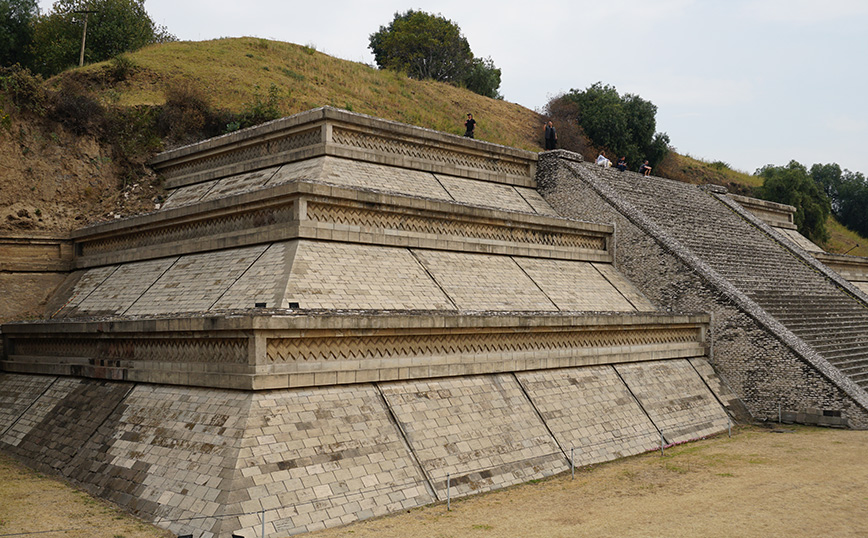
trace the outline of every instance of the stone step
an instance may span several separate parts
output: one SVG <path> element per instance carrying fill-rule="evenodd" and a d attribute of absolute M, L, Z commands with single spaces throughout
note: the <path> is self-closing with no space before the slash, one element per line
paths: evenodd
<path fill-rule="evenodd" d="M 861 349 L 848 352 L 841 350 L 837 351 L 833 350 L 826 350 L 823 352 L 818 351 L 823 357 L 831 363 L 836 365 L 847 364 L 868 359 L 868 355 L 864 352 L 862 347 Z"/>
<path fill-rule="evenodd" d="M 857 359 L 839 362 L 834 364 L 834 366 L 847 375 L 864 373 L 868 373 L 868 358 L 860 358 L 862 359 Z"/>
<path fill-rule="evenodd" d="M 823 324 L 817 323 L 810 326 L 800 327 L 787 326 L 791 331 L 803 338 L 807 338 L 814 339 L 828 334 L 833 327 L 833 324 Z M 848 333 L 868 334 L 868 321 L 856 323 L 840 328 L 842 332 Z"/>

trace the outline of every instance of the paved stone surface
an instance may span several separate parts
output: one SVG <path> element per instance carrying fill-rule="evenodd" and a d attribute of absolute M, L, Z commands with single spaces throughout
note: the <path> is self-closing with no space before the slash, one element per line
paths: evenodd
<path fill-rule="evenodd" d="M 645 411 L 664 436 L 667 443 L 680 443 L 726 430 L 729 420 L 726 412 L 687 360 L 671 360 L 634 364 L 623 364 L 614 366 Z"/>
<path fill-rule="evenodd" d="M 0 373 L 0 415 L 0 439 L 5 439 L 3 436 L 24 413 L 57 378 L 53 376 L 21 375 L 4 373 Z"/>
<path fill-rule="evenodd" d="M 592 263 L 515 257 L 515 261 L 561 311 L 635 311 L 634 306 L 625 298 L 625 294 L 613 286 Z M 635 288 L 625 281 L 619 283 L 632 294 L 636 294 Z"/>
<path fill-rule="evenodd" d="M 450 494 L 455 497 L 498 488 L 558 473 L 568 468 L 564 455 L 546 429 L 512 374 L 497 374 L 489 376 L 472 376 L 450 379 L 387 383 L 381 385 L 384 397 L 404 430 L 413 451 L 436 490 L 439 499 L 445 500 L 447 492 L 447 473 L 450 481 Z"/>
<path fill-rule="evenodd" d="M 541 215 L 556 216 L 559 214 L 549 205 L 536 189 L 534 189 L 523 187 L 515 187 L 516 190 L 534 210 L 537 213 Z"/>
<path fill-rule="evenodd" d="M 184 256 L 180 259 L 129 308 L 126 313 L 132 315 L 169 313 L 178 312 L 200 312 L 209 310 L 220 298 L 260 256 L 268 246 L 266 245 Z"/>
<path fill-rule="evenodd" d="M 481 310 L 548 311 L 556 310 L 554 304 L 532 281 L 510 257 L 416 250 L 415 254 L 438 283 L 451 298 L 460 310 Z"/>
<path fill-rule="evenodd" d="M 234 487 L 242 511 L 255 513 L 238 519 L 245 535 L 258 532 L 258 510 L 272 510 L 266 517 L 274 532 L 286 534 L 339 525 L 429 503 L 434 499 L 426 488 L 425 479 L 388 412 L 378 391 L 372 384 L 354 386 L 257 393 L 252 398 L 247 429 L 241 445 Z"/>
<path fill-rule="evenodd" d="M 265 169 L 244 173 L 219 180 L 199 201 L 206 201 L 242 193 L 261 188 L 277 173 L 280 167 L 271 167 Z"/>
<path fill-rule="evenodd" d="M 434 176 L 456 202 L 514 211 L 533 212 L 533 208 L 512 186 L 438 174 Z"/>
<path fill-rule="evenodd" d="M 422 266 L 407 249 L 390 248 L 340 243 L 330 243 L 301 241 L 299 245 L 285 295 L 287 302 L 298 302 L 302 308 L 369 309 L 419 309 L 454 310 L 454 306 L 431 279 Z"/>
<path fill-rule="evenodd" d="M 233 309 L 245 309 L 254 308 L 257 303 L 262 304 L 267 308 L 278 308 L 287 306 L 283 300 L 286 283 L 288 279 L 297 242 L 281 242 L 271 244 L 249 269 L 244 272 L 242 276 L 235 281 L 213 306 L 210 310 Z"/>
<path fill-rule="evenodd" d="M 595 263 L 594 266 L 604 277 L 608 282 L 618 290 L 631 305 L 639 311 L 646 312 L 652 312 L 658 310 L 646 296 L 630 281 L 611 264 L 605 264 Z"/>
<path fill-rule="evenodd" d="M 174 189 L 167 199 L 165 203 L 161 206 L 161 210 L 171 209 L 197 203 L 213 189 L 217 182 L 216 181 L 205 182 Z"/>
<path fill-rule="evenodd" d="M 565 453 L 569 456 L 571 448 L 576 467 L 601 462 L 645 452 L 659 447 L 659 433 L 611 365 L 579 368 L 570 368 L 520 373 L 516 375 Z"/>
<path fill-rule="evenodd" d="M 100 283 L 96 291 L 90 294 L 79 303 L 75 308 L 68 311 L 67 316 L 71 317 L 79 315 L 122 315 L 178 260 L 177 256 L 172 258 L 152 260 L 121 265 L 106 279 Z M 98 272 L 99 268 L 92 271 Z"/>
<path fill-rule="evenodd" d="M 79 304 L 83 301 L 104 281 L 117 269 L 117 266 L 108 266 L 79 271 L 73 274 L 71 278 L 79 278 L 72 290 L 69 294 L 69 298 L 57 313 L 52 317 L 66 317 L 75 312 Z"/>
<path fill-rule="evenodd" d="M 275 173 L 264 186 L 271 187 L 286 183 L 303 179 L 314 180 L 324 180 L 322 176 L 322 172 L 325 161 L 331 158 L 322 157 L 288 163 L 281 165 Z"/>

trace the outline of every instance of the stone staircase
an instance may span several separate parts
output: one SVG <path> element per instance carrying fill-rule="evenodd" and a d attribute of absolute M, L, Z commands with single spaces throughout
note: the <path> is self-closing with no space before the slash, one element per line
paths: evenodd
<path fill-rule="evenodd" d="M 770 236 L 719 201 L 710 193 L 693 185 L 583 164 L 617 192 L 620 197 L 635 207 L 751 299 L 863 389 L 868 389 L 868 305 L 799 258 Z"/>

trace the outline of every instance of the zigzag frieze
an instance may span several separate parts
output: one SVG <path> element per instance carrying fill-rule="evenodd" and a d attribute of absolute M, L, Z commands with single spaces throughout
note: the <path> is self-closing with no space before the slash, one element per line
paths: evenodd
<path fill-rule="evenodd" d="M 312 129 L 279 138 L 267 140 L 256 144 L 252 144 L 236 150 L 224 152 L 219 154 L 169 166 L 160 170 L 161 175 L 167 179 L 188 175 L 208 170 L 217 169 L 237 163 L 249 161 L 270 155 L 278 154 L 321 143 L 321 129 L 317 127 Z"/>
<path fill-rule="evenodd" d="M 476 156 L 456 151 L 382 137 L 366 133 L 336 128 L 333 128 L 333 141 L 337 144 L 381 152 L 411 158 L 442 163 L 450 165 L 482 170 L 499 174 L 529 177 L 530 170 L 528 165 Z"/>
<path fill-rule="evenodd" d="M 14 343 L 15 355 L 66 358 L 83 358 L 99 360 L 125 360 L 188 363 L 246 363 L 248 354 L 248 340 L 243 338 L 165 339 L 138 339 L 122 338 L 100 339 L 71 339 L 67 338 L 30 340 L 16 338 Z"/>
<path fill-rule="evenodd" d="M 173 226 L 141 231 L 137 230 L 131 233 L 99 239 L 82 243 L 81 256 L 87 256 L 127 249 L 144 247 L 194 239 L 281 223 L 291 222 L 293 218 L 291 202 L 279 207 L 273 207 L 241 213 L 236 213 L 214 218 L 208 218 Z"/>
<path fill-rule="evenodd" d="M 430 234 L 441 236 L 445 235 L 539 245 L 598 250 L 606 251 L 606 239 L 600 236 L 549 232 L 521 227 L 475 223 L 450 219 L 369 210 L 360 208 L 317 203 L 308 203 L 307 208 L 307 215 L 309 219 L 321 222 L 358 226 L 366 228 L 385 229 Z"/>
<path fill-rule="evenodd" d="M 646 330 L 564 331 L 558 332 L 498 333 L 386 336 L 326 338 L 269 338 L 267 346 L 267 358 L 274 362 L 357 360 L 383 359 L 401 357 L 515 353 L 563 351 L 572 349 L 607 348 L 701 342 L 698 328 L 682 329 Z"/>

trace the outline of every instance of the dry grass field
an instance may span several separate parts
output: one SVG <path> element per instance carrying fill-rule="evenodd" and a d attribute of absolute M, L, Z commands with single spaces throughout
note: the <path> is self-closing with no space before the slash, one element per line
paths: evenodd
<path fill-rule="evenodd" d="M 344 537 L 415 538 L 482 537 L 727 537 L 868 537 L 868 431 L 850 431 L 791 426 L 777 428 L 743 427 L 734 432 L 733 438 L 722 436 L 667 449 L 664 455 L 653 453 L 577 470 L 574 481 L 568 474 L 483 495 L 453 501 L 450 512 L 441 504 L 311 534 L 311 538 Z M 28 535 L 121 538 L 170 537 L 64 484 L 28 470 L 4 457 L 0 459 L 0 537 Z"/>

